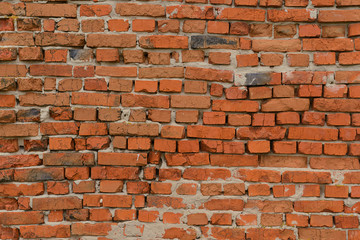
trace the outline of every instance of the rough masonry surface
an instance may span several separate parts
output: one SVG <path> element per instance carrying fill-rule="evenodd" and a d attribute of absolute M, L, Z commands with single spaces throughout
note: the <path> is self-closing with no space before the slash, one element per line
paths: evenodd
<path fill-rule="evenodd" d="M 296 240 L 359 240 L 360 186 L 360 37 L 360 0 L 158 0 L 142 1 L 2 0 L 0 7 L 0 239 L 77 239 L 82 240 L 141 239 Z"/>

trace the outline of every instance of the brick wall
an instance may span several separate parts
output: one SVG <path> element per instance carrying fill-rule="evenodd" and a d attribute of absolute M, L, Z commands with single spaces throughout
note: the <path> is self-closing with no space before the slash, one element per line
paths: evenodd
<path fill-rule="evenodd" d="M 297 239 L 360 240 L 359 220 L 360 176 L 360 127 L 360 15 L 360 0 L 269 0 L 101 1 L 79 1 L 51 0 L 47 2 L 4 0 L 0 4 L 0 239 L 48 238 L 105 240 L 112 239 L 243 239 L 258 240 Z"/>

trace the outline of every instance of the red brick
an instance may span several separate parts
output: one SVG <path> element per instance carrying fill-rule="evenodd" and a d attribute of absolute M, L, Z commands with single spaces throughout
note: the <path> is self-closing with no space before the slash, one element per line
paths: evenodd
<path fill-rule="evenodd" d="M 55 29 L 55 21 L 51 19 L 45 19 L 43 24 L 44 26 L 44 31 L 47 32 L 53 32 Z"/>
<path fill-rule="evenodd" d="M 184 36 L 167 36 L 153 35 L 151 36 L 144 36 L 140 37 L 139 42 L 140 46 L 144 48 L 169 48 L 180 49 L 184 49 L 188 48 L 188 37 Z"/>
<path fill-rule="evenodd" d="M 282 176 L 282 182 L 287 183 L 293 182 L 294 183 L 331 183 L 332 181 L 331 177 L 329 172 L 316 172 L 296 171 L 285 171 Z"/>
<path fill-rule="evenodd" d="M 298 113 L 292 112 L 281 112 L 276 114 L 276 123 L 279 124 L 299 124 L 300 122 L 300 117 Z"/>
<path fill-rule="evenodd" d="M 148 112 L 148 119 L 155 122 L 170 122 L 171 118 L 171 112 L 168 110 L 162 110 L 154 109 L 150 109 Z"/>
<path fill-rule="evenodd" d="M 233 73 L 232 71 L 224 70 L 211 69 L 194 67 L 186 67 L 185 76 L 186 79 L 203 80 L 211 81 L 228 82 L 232 82 L 233 80 Z"/>
<path fill-rule="evenodd" d="M 207 225 L 208 223 L 208 217 L 203 213 L 197 213 L 195 214 L 189 214 L 187 217 L 187 224 L 190 225 Z"/>
<path fill-rule="evenodd" d="M 159 20 L 158 23 L 158 28 L 159 32 L 169 32 L 176 33 L 180 31 L 180 22 L 177 20 Z"/>
<path fill-rule="evenodd" d="M 289 66 L 294 67 L 307 67 L 309 64 L 309 55 L 307 54 L 287 54 L 287 55 Z"/>
<path fill-rule="evenodd" d="M 231 225 L 232 223 L 232 215 L 228 213 L 214 213 L 211 217 L 210 221 L 212 225 Z"/>
<path fill-rule="evenodd" d="M 182 86 L 182 82 L 177 80 L 160 80 L 159 83 L 159 90 L 162 92 L 181 92 Z"/>
<path fill-rule="evenodd" d="M 4 212 L 0 213 L 0 223 L 2 224 L 9 225 L 28 224 L 40 224 L 44 223 L 44 217 L 42 213 L 38 211 L 31 211 L 27 212 Z"/>
<path fill-rule="evenodd" d="M 358 9 L 355 9 L 351 10 L 323 10 L 319 11 L 318 20 L 320 22 L 354 22 L 358 21 L 359 17 L 359 13 Z"/>
<path fill-rule="evenodd" d="M 343 210 L 343 202 L 341 201 L 331 201 L 324 200 L 320 201 L 297 201 L 294 203 L 294 207 L 295 211 L 300 212 L 311 212 L 315 213 L 322 212 L 342 212 Z"/>
<path fill-rule="evenodd" d="M 296 153 L 297 148 L 296 147 L 296 142 L 273 142 L 273 150 L 275 153 L 292 154 Z"/>
<path fill-rule="evenodd" d="M 224 8 L 221 12 L 217 17 L 217 19 L 222 20 L 231 20 L 250 21 L 261 21 L 259 22 L 265 21 L 265 10 L 261 9 L 257 9 L 239 8 Z"/>
<path fill-rule="evenodd" d="M 153 32 L 155 29 L 155 20 L 149 19 L 134 19 L 132 22 L 132 30 L 135 32 Z"/>
<path fill-rule="evenodd" d="M 261 224 L 265 226 L 278 226 L 282 225 L 283 221 L 283 217 L 282 214 L 262 214 L 261 217 Z"/>
<path fill-rule="evenodd" d="M 334 52 L 327 52 L 323 53 L 319 52 L 321 53 L 314 53 L 314 63 L 317 65 L 334 65 L 336 62 L 336 57 Z M 341 63 L 339 60 L 340 64 L 343 64 L 342 60 Z M 341 53 L 340 56 L 342 56 Z"/>
<path fill-rule="evenodd" d="M 261 54 L 261 65 L 266 66 L 279 66 L 283 64 L 283 55 L 279 54 Z"/>
<path fill-rule="evenodd" d="M 274 22 L 285 22 L 289 21 L 298 22 L 312 22 L 316 20 L 316 14 L 311 14 L 315 11 L 313 9 L 309 10 L 303 9 L 291 9 L 281 10 L 273 9 L 268 11 L 268 20 Z"/>
<path fill-rule="evenodd" d="M 353 40 L 351 39 L 303 39 L 303 50 L 308 51 L 351 51 L 354 49 Z"/>
<path fill-rule="evenodd" d="M 184 71 L 183 67 L 159 67 L 155 68 L 154 67 L 150 68 L 140 68 L 139 71 L 139 77 L 142 78 L 148 78 L 146 79 L 155 78 L 182 78 L 184 75 Z"/>
<path fill-rule="evenodd" d="M 200 20 L 185 20 L 183 26 L 183 32 L 196 33 L 204 33 L 206 25 L 206 21 Z M 190 49 L 189 51 L 191 51 Z"/>
<path fill-rule="evenodd" d="M 77 209 L 82 207 L 82 200 L 76 197 L 57 197 L 55 198 L 38 198 L 34 199 L 33 204 L 33 209 L 36 210 L 51 210 L 70 209 Z"/>
<path fill-rule="evenodd" d="M 44 123 L 41 123 L 40 126 L 40 132 L 45 135 L 76 135 L 78 132 L 78 127 L 79 125 L 73 122 L 48 122 Z"/>
<path fill-rule="evenodd" d="M 231 53 L 225 52 L 210 52 L 209 55 L 209 63 L 213 64 L 222 65 L 226 65 L 230 64 L 231 60 L 230 61 Z"/>
<path fill-rule="evenodd" d="M 328 26 L 323 26 L 322 29 L 322 37 L 325 38 L 345 37 L 345 31 L 346 27 L 343 25 L 338 25 L 332 26 L 334 25 L 330 25 Z"/>
<path fill-rule="evenodd" d="M 112 226 L 116 225 L 113 223 L 73 223 L 71 229 L 71 234 L 74 235 L 81 235 L 100 236 L 106 236 L 111 230 Z"/>
<path fill-rule="evenodd" d="M 239 215 L 236 219 L 236 224 L 239 226 L 246 226 L 257 225 L 257 218 L 255 214 L 243 214 Z"/>
<path fill-rule="evenodd" d="M 150 64 L 159 65 L 169 65 L 170 63 L 170 53 L 162 52 L 151 52 L 149 53 L 148 54 L 148 59 Z"/>
<path fill-rule="evenodd" d="M 276 111 L 274 112 L 289 111 L 305 111 L 309 109 L 309 104 L 310 104 L 308 99 L 297 99 L 287 98 L 284 98 L 280 99 L 271 99 L 262 104 L 262 111 L 267 112 L 271 112 Z"/>
<path fill-rule="evenodd" d="M 270 187 L 268 185 L 264 184 L 253 184 L 248 186 L 248 192 L 249 196 L 266 196 L 270 195 Z"/>
<path fill-rule="evenodd" d="M 257 156 L 253 156 L 249 155 L 250 156 L 232 155 L 222 155 L 224 156 L 218 155 L 211 155 L 210 162 L 211 160 L 211 165 L 216 166 L 224 166 L 228 167 L 233 166 L 257 166 L 258 164 L 258 160 Z M 244 145 L 241 145 L 240 149 L 241 149 L 239 152 L 243 153 L 245 149 Z"/>
<path fill-rule="evenodd" d="M 333 6 L 335 3 L 335 1 L 333 0 L 316 0 L 312 1 L 312 4 L 317 7 Z"/>
<path fill-rule="evenodd" d="M 350 125 L 350 114 L 340 113 L 336 113 L 334 114 L 328 114 L 327 117 L 327 124 L 329 125 L 333 125 L 337 126 L 342 125 Z"/>
<path fill-rule="evenodd" d="M 156 17 L 165 16 L 165 9 L 163 6 L 154 4 L 145 4 L 125 3 L 118 3 L 116 6 L 115 12 L 123 16 L 149 16 Z"/>
<path fill-rule="evenodd" d="M 101 180 L 100 183 L 100 192 L 120 192 L 123 188 L 123 183 L 122 181 L 110 180 Z"/>
<path fill-rule="evenodd" d="M 88 47 L 113 47 L 117 48 L 122 47 L 134 47 L 136 44 L 136 35 L 134 34 L 124 34 L 120 35 L 104 34 L 88 34 L 87 37 L 87 43 L 86 43 Z"/>
<path fill-rule="evenodd" d="M 115 221 L 128 221 L 135 220 L 136 218 L 136 210 L 132 209 L 117 209 L 116 211 L 115 209 L 114 220 Z"/>
<path fill-rule="evenodd" d="M 107 152 L 102 152 L 98 154 L 98 163 L 102 165 L 113 165 L 134 166 L 141 166 L 146 165 L 147 161 L 147 157 L 146 154 L 142 153 L 136 154 L 137 153 L 133 153 Z"/>
<path fill-rule="evenodd" d="M 182 53 L 182 62 L 203 62 L 204 60 L 204 52 L 201 50 L 183 50 Z"/>
<path fill-rule="evenodd" d="M 88 19 L 86 20 L 82 20 L 81 23 L 81 28 L 83 32 L 103 32 L 104 30 L 104 20 L 100 19 Z"/>
<path fill-rule="evenodd" d="M 285 135 L 285 129 L 281 127 L 244 127 L 242 128 L 238 128 L 237 133 L 237 138 L 240 139 L 271 139 L 269 140 L 283 139 Z"/>
<path fill-rule="evenodd" d="M 163 223 L 168 224 L 179 224 L 180 222 L 180 218 L 184 215 L 180 213 L 166 212 L 163 215 Z"/>
<path fill-rule="evenodd" d="M 36 33 L 35 37 L 35 41 L 36 45 L 41 46 L 62 46 L 81 47 L 85 45 L 85 36 L 82 34 L 62 33 L 42 32 L 44 33 Z"/>
<path fill-rule="evenodd" d="M 291 156 L 279 156 L 275 155 L 271 156 L 265 156 L 265 155 L 260 157 L 260 166 L 267 167 L 280 167 L 299 168 L 305 168 L 307 165 L 306 157 L 302 157 L 298 156 L 299 157 Z"/>
<path fill-rule="evenodd" d="M 318 185 L 306 185 L 304 186 L 303 195 L 305 197 L 319 197 L 320 195 L 320 186 Z"/>
<path fill-rule="evenodd" d="M 203 115 L 203 123 L 206 124 L 225 124 L 225 113 L 221 112 L 204 112 Z"/>
<path fill-rule="evenodd" d="M 67 58 L 68 50 L 64 49 L 52 49 L 48 50 L 45 50 L 45 62 L 66 62 L 67 60 Z"/>
<path fill-rule="evenodd" d="M 270 152 L 270 142 L 268 141 L 249 141 L 248 144 L 248 149 L 250 153 L 266 153 Z"/>
<path fill-rule="evenodd" d="M 360 63 L 358 59 L 359 57 L 359 56 L 358 52 L 354 52 L 350 53 L 340 53 L 339 56 L 339 63 L 342 65 L 351 65 L 358 64 Z"/>
<path fill-rule="evenodd" d="M 324 97 L 327 98 L 339 98 L 346 97 L 348 92 L 348 87 L 345 85 L 339 85 L 341 84 L 337 85 L 324 86 Z"/>
<path fill-rule="evenodd" d="M 338 228 L 357 228 L 359 225 L 359 221 L 357 216 L 335 216 L 334 218 L 335 222 L 335 226 Z"/>
<path fill-rule="evenodd" d="M 327 110 L 333 112 L 337 111 L 341 108 L 342 110 L 340 111 L 345 112 L 354 112 L 358 111 L 354 108 L 357 104 L 358 100 L 356 99 L 323 99 L 317 98 L 319 99 L 314 99 L 314 103 L 313 105 L 315 110 L 321 111 L 325 111 Z"/>
<path fill-rule="evenodd" d="M 303 116 L 302 117 L 302 122 L 303 124 L 314 125 L 318 125 L 323 126 L 325 123 L 325 115 L 324 113 L 314 112 L 304 112 Z"/>
<path fill-rule="evenodd" d="M 157 219 L 159 215 L 159 212 L 157 211 L 151 211 L 143 210 L 139 210 L 138 215 L 138 220 L 141 222 L 155 222 Z"/>
<path fill-rule="evenodd" d="M 254 52 L 258 52 L 262 51 L 269 52 L 297 52 L 301 50 L 301 44 L 300 40 L 296 39 L 288 40 L 259 40 L 257 39 L 252 41 L 252 48 Z"/>
<path fill-rule="evenodd" d="M 118 62 L 119 60 L 119 51 L 116 49 L 97 49 L 96 52 L 96 60 L 99 62 L 103 62 L 101 61 L 108 62 Z"/>
<path fill-rule="evenodd" d="M 302 37 L 320 37 L 321 31 L 320 27 L 318 25 L 314 24 L 310 24 L 306 25 L 300 25 L 299 28 L 299 36 Z"/>
<path fill-rule="evenodd" d="M 295 189 L 295 185 L 276 185 L 278 186 L 273 186 L 273 193 L 274 197 L 278 198 L 279 197 L 289 197 L 295 195 L 296 190 Z"/>
<path fill-rule="evenodd" d="M 346 239 L 346 233 L 345 231 L 321 229 L 300 229 L 299 234 L 300 238 L 313 238 L 317 236 L 322 236 L 326 238 L 333 237 L 335 237 L 339 239 Z"/>
<path fill-rule="evenodd" d="M 319 129 L 312 127 L 290 127 L 289 129 L 288 138 L 290 139 L 294 139 L 315 140 L 326 140 L 324 141 L 333 140 L 337 140 L 338 138 L 338 131 L 337 129 L 323 128 Z"/>
<path fill-rule="evenodd" d="M 2 124 L 0 127 L 0 136 L 3 137 L 20 137 L 33 136 L 37 136 L 39 127 L 38 124 Z"/>
<path fill-rule="evenodd" d="M 280 179 L 281 177 L 279 172 L 270 170 L 239 170 L 238 173 L 239 178 L 243 180 L 253 182 L 257 182 L 261 181 L 262 182 L 280 182 Z"/>
<path fill-rule="evenodd" d="M 320 215 L 311 215 L 310 220 L 310 225 L 316 227 L 332 227 L 333 225 L 333 218 L 332 216 Z"/>
<path fill-rule="evenodd" d="M 168 165 L 171 166 L 176 166 L 189 165 L 193 166 L 208 165 L 209 163 L 209 155 L 206 153 L 198 153 L 193 154 L 187 153 L 189 154 L 178 153 L 180 154 L 165 154 L 165 158 Z"/>
<path fill-rule="evenodd" d="M 215 183 L 211 184 L 212 183 L 208 184 L 201 184 L 201 188 L 200 190 L 202 195 L 206 196 L 210 196 L 221 195 L 221 184 L 219 183 Z"/>
<path fill-rule="evenodd" d="M 118 19 L 112 19 L 108 20 L 108 27 L 109 31 L 122 32 L 127 32 L 129 28 L 129 24 L 128 20 Z M 92 5 L 95 6 L 99 6 L 97 5 Z"/>
<path fill-rule="evenodd" d="M 70 150 L 74 149 L 74 143 L 72 138 L 50 138 L 49 141 L 49 148 L 52 150 Z"/>
<path fill-rule="evenodd" d="M 252 125 L 253 126 L 274 126 L 275 124 L 275 114 L 271 113 L 255 113 L 257 114 L 253 114 Z"/>
<path fill-rule="evenodd" d="M 221 34 L 225 34 L 229 33 L 229 23 L 225 22 L 208 21 L 207 29 L 208 33 Z"/>
<path fill-rule="evenodd" d="M 111 11 L 112 9 L 111 5 L 81 5 L 80 8 L 80 16 L 84 16 L 89 17 L 95 16 L 95 15 L 99 17 L 108 15 Z"/>
<path fill-rule="evenodd" d="M 83 92 L 85 93 L 73 93 L 72 96 L 72 104 L 83 105 L 91 105 L 98 106 L 96 105 L 109 106 L 119 106 L 120 104 L 120 96 L 112 95 L 114 94 L 93 93 L 87 93 Z"/>
<path fill-rule="evenodd" d="M 243 67 L 258 66 L 259 62 L 258 55 L 256 54 L 249 54 L 245 55 L 238 55 L 236 56 L 237 62 L 237 67 Z"/>
<path fill-rule="evenodd" d="M 310 165 L 312 168 L 319 169 L 339 169 L 337 170 L 346 169 L 357 169 L 359 168 L 359 164 L 357 163 L 355 158 L 347 158 L 335 157 L 327 158 L 315 157 L 310 159 Z"/>
<path fill-rule="evenodd" d="M 325 186 L 325 197 L 332 198 L 347 198 L 349 194 L 349 191 L 348 186 Z"/>
<path fill-rule="evenodd" d="M 306 154 L 316 155 L 320 155 L 322 152 L 322 143 L 314 142 L 299 142 L 298 147 L 298 149 L 299 153 Z"/>
<path fill-rule="evenodd" d="M 9 61 L 16 60 L 17 56 L 17 49 L 15 48 L 2 48 L 4 49 L 0 49 L 0 60 L 3 61 Z"/>

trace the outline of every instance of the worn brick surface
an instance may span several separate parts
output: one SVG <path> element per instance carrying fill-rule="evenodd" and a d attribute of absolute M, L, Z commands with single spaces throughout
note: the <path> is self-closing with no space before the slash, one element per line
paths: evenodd
<path fill-rule="evenodd" d="M 360 156 L 360 17 L 360 0 L 175 0 L 134 1 L 4 0 L 0 2 L 0 239 L 95 239 L 99 240 L 141 239 L 296 240 L 359 240 Z"/>

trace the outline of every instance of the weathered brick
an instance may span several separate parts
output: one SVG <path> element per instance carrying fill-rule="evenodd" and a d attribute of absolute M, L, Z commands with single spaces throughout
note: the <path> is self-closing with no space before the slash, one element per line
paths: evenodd
<path fill-rule="evenodd" d="M 70 226 L 68 225 L 59 225 L 55 226 L 21 226 L 20 229 L 20 235 L 25 238 L 37 238 L 46 237 L 44 238 L 51 237 L 70 237 Z"/>
<path fill-rule="evenodd" d="M 77 47 L 84 46 L 85 44 L 85 38 L 83 34 L 60 33 L 45 32 L 41 33 L 37 33 L 35 36 L 35 41 L 36 45 L 41 46 L 60 46 Z"/>
<path fill-rule="evenodd" d="M 77 6 L 74 4 L 43 4 L 31 3 L 27 3 L 26 6 L 26 16 L 50 17 L 76 17 L 77 13 L 76 12 Z"/>
<path fill-rule="evenodd" d="M 108 35 L 102 34 L 89 34 L 87 37 L 87 41 L 86 43 L 88 47 L 134 47 L 136 44 L 136 35 L 134 34 L 126 34 L 118 35 L 106 34 Z"/>
<path fill-rule="evenodd" d="M 28 224 L 40 224 L 44 223 L 44 216 L 42 212 L 38 211 L 31 211 L 27 212 L 4 212 L 0 213 L 0 223 L 5 225 L 9 225 Z"/>
<path fill-rule="evenodd" d="M 223 8 L 220 13 L 217 17 L 217 19 L 233 20 L 250 21 L 265 21 L 265 10 L 261 9 L 257 9 L 239 8 Z"/>

